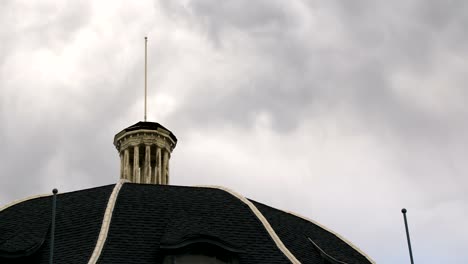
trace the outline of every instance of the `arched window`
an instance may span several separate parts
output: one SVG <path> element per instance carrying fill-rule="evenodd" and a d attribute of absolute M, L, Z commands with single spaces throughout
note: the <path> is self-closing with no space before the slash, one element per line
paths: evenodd
<path fill-rule="evenodd" d="M 239 264 L 238 259 L 233 252 L 232 252 L 213 244 L 204 242 L 202 243 L 195 243 L 184 246 L 184 247 L 169 251 L 164 258 L 163 264 Z"/>

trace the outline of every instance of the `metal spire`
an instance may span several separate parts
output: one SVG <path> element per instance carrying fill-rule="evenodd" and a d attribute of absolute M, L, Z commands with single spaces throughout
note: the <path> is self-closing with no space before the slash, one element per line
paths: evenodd
<path fill-rule="evenodd" d="M 409 251 L 410 256 L 411 264 L 414 264 L 413 256 L 412 251 L 410 239 L 409 231 L 408 227 L 406 213 L 407 211 L 404 207 L 401 211 L 403 215 L 404 219 L 405 226 L 407 239 Z"/>
<path fill-rule="evenodd" d="M 145 70 L 144 68 L 145 74 L 144 73 L 145 78 L 144 82 L 145 82 L 144 86 L 145 90 L 144 97 L 144 120 L 146 123 L 147 119 L 147 39 L 148 39 L 146 35 L 145 38 Z"/>
<path fill-rule="evenodd" d="M 49 260 L 49 264 L 53 264 L 54 252 L 54 246 L 55 234 L 55 230 L 56 210 L 56 202 L 58 190 L 55 187 L 52 192 L 53 193 L 52 202 L 52 217 L 51 230 L 50 234 L 51 236 L 50 247 Z"/>

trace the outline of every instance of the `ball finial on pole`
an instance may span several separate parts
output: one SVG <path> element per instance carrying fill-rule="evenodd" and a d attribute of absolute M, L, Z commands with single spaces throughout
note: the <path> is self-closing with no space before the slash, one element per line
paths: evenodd
<path fill-rule="evenodd" d="M 401 211 L 403 215 L 404 219 L 406 233 L 408 246 L 409 250 L 411 264 L 415 264 L 414 263 L 413 257 L 411 244 L 410 239 L 409 231 L 407 222 L 407 218 L 406 216 L 407 210 L 406 208 L 402 208 Z"/>
<path fill-rule="evenodd" d="M 55 231 L 55 227 L 56 209 L 56 200 L 58 191 L 55 187 L 52 191 L 53 195 L 52 200 L 52 214 L 51 233 L 50 231 L 51 237 L 50 245 L 49 262 L 51 264 L 53 264 L 54 250 Z"/>

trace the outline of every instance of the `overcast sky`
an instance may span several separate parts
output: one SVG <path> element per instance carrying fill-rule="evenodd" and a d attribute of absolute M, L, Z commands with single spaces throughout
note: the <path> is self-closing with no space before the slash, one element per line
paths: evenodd
<path fill-rule="evenodd" d="M 119 176 L 119 157 L 112 143 L 114 135 L 122 129 L 143 119 L 143 87 L 144 35 L 148 36 L 149 120 L 159 122 L 173 131 L 179 140 L 171 159 L 171 183 L 177 185 L 223 185 L 255 200 L 317 220 L 352 241 L 380 264 L 409 263 L 401 207 L 407 208 L 416 264 L 468 263 L 468 165 L 466 160 L 468 156 L 468 1 L 408 0 L 388 1 L 266 0 L 76 1 L 0 1 L 0 205 L 34 194 L 49 193 L 55 186 L 62 192 L 115 183 Z"/>

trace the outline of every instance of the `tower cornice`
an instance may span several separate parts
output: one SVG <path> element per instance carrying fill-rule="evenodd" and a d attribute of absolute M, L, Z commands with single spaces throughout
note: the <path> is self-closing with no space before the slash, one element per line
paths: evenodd
<path fill-rule="evenodd" d="M 138 122 L 116 134 L 114 138 L 114 144 L 119 154 L 121 162 L 120 178 L 135 183 L 160 184 L 169 184 L 169 161 L 171 154 L 177 143 L 177 139 L 173 133 L 158 123 L 154 122 Z"/>

